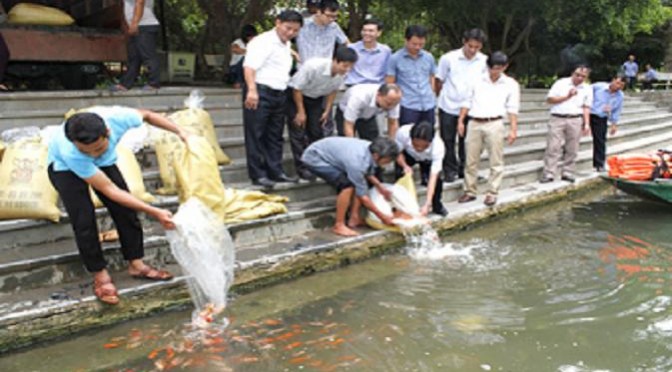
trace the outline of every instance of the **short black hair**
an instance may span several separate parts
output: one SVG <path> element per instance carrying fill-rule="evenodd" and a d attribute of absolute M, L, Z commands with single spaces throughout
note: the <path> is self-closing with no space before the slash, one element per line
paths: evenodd
<path fill-rule="evenodd" d="M 627 83 L 627 79 L 625 75 L 623 73 L 619 72 L 613 76 L 612 80 L 619 80 L 624 83 Z"/>
<path fill-rule="evenodd" d="M 90 144 L 100 139 L 101 137 L 106 138 L 108 135 L 108 129 L 102 117 L 94 113 L 84 112 L 74 114 L 66 120 L 64 129 L 66 138 L 72 142 L 79 142 L 83 144 Z"/>
<path fill-rule="evenodd" d="M 362 25 L 362 27 L 368 25 L 374 25 L 377 27 L 378 31 L 382 31 L 384 26 L 383 22 L 375 18 L 365 19 Z"/>
<path fill-rule="evenodd" d="M 258 32 L 255 26 L 251 24 L 245 24 L 241 29 L 241 34 L 240 38 L 244 41 L 247 42 L 252 38 L 258 35 Z"/>
<path fill-rule="evenodd" d="M 410 135 L 411 139 L 419 139 L 427 141 L 432 142 L 434 135 L 434 127 L 431 122 L 426 121 L 422 121 L 412 126 L 410 131 Z"/>
<path fill-rule="evenodd" d="M 474 40 L 483 43 L 487 42 L 487 36 L 484 31 L 478 28 L 475 28 L 468 30 L 463 33 L 463 42 L 466 42 L 470 40 Z"/>
<path fill-rule="evenodd" d="M 292 10 L 284 10 L 275 18 L 281 22 L 286 22 L 299 23 L 302 27 L 303 25 L 303 18 L 299 12 Z"/>
<path fill-rule="evenodd" d="M 322 0 L 319 5 L 318 9 L 322 12 L 326 10 L 334 11 L 335 12 L 340 10 L 340 6 L 338 2 L 339 1 L 331 0 Z"/>
<path fill-rule="evenodd" d="M 385 158 L 396 159 L 399 153 L 399 148 L 395 141 L 387 137 L 380 136 L 374 139 L 370 144 L 369 149 L 372 154 L 378 154 L 380 158 Z"/>
<path fill-rule="evenodd" d="M 352 49 L 344 45 L 339 45 L 335 50 L 334 55 L 334 59 L 338 62 L 349 62 L 354 63 L 357 61 L 358 57 L 357 53 Z"/>
<path fill-rule="evenodd" d="M 383 96 L 387 96 L 387 95 L 390 91 L 394 91 L 401 92 L 401 90 L 398 85 L 394 84 L 386 83 L 382 83 L 384 84 L 381 84 L 378 90 L 378 94 Z"/>
<path fill-rule="evenodd" d="M 571 70 L 572 75 L 576 70 L 582 70 L 584 69 L 588 71 L 589 72 L 591 71 L 590 67 L 587 64 L 583 63 L 578 63 L 580 64 L 575 64 Z"/>
<path fill-rule="evenodd" d="M 411 25 L 406 28 L 405 33 L 405 39 L 408 40 L 412 38 L 414 36 L 420 38 L 426 38 L 428 33 L 427 29 L 423 26 L 419 25 Z"/>
<path fill-rule="evenodd" d="M 504 66 L 508 64 L 508 57 L 504 52 L 500 51 L 495 51 L 487 60 L 487 65 L 490 69 L 491 68 L 495 66 Z"/>

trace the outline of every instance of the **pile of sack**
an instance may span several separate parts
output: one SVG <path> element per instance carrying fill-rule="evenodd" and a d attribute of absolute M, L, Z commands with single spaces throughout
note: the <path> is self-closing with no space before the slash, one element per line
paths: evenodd
<path fill-rule="evenodd" d="M 609 176 L 634 181 L 648 181 L 661 178 L 672 178 L 672 173 L 670 170 L 672 167 L 672 151 L 663 150 L 659 150 L 655 153 L 649 154 L 625 154 L 611 156 L 606 160 L 609 167 Z"/>

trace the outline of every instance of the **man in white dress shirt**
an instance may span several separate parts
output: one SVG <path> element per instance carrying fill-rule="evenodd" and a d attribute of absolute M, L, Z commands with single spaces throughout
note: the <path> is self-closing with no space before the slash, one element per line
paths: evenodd
<path fill-rule="evenodd" d="M 552 182 L 560 166 L 561 179 L 573 183 L 575 179 L 575 164 L 578 153 L 581 135 L 589 133 L 590 114 L 593 98 L 593 91 L 590 85 L 584 82 L 590 73 L 589 67 L 581 65 L 575 68 L 571 76 L 557 80 L 552 86 L 547 96 L 547 103 L 553 105 L 550 110 L 551 117 L 548 126 L 547 144 L 544 159 L 544 166 L 543 175 L 540 182 L 545 183 Z"/>
<path fill-rule="evenodd" d="M 273 187 L 276 182 L 295 182 L 299 179 L 285 175 L 282 166 L 283 144 L 283 130 L 285 121 L 287 97 L 286 91 L 290 78 L 292 63 L 290 40 L 297 35 L 303 23 L 303 19 L 300 13 L 287 9 L 278 15 L 273 29 L 254 38 L 248 45 L 244 66 L 245 86 L 243 90 L 244 104 L 243 116 L 248 173 L 252 183 L 268 188 Z"/>
<path fill-rule="evenodd" d="M 435 84 L 436 90 L 439 95 L 438 101 L 440 130 L 441 137 L 446 147 L 446 154 L 444 160 L 444 170 L 446 182 L 452 182 L 459 177 L 463 176 L 464 166 L 466 158 L 464 137 L 458 137 L 458 157 L 456 153 L 457 121 L 462 104 L 468 97 L 474 84 L 487 74 L 486 56 L 480 52 L 487 38 L 484 32 L 479 29 L 472 29 L 465 32 L 463 36 L 463 47 L 449 52 L 441 57 L 438 64 Z M 464 123 L 468 127 L 468 117 Z"/>
<path fill-rule="evenodd" d="M 469 99 L 463 105 L 458 120 L 458 131 L 460 136 L 465 136 L 466 130 L 466 148 L 467 156 L 464 177 L 464 194 L 457 200 L 462 204 L 476 199 L 477 189 L 477 175 L 482 151 L 484 146 L 488 152 L 490 165 L 490 173 L 488 183 L 488 189 L 484 202 L 488 207 L 494 205 L 497 200 L 498 191 L 502 183 L 504 166 L 503 150 L 505 136 L 510 146 L 517 138 L 517 117 L 520 105 L 520 86 L 515 80 L 504 73 L 508 66 L 508 56 L 502 52 L 494 52 L 487 61 L 488 74 L 475 84 Z M 505 114 L 509 116 L 510 128 L 507 136 L 503 120 Z M 468 114 L 471 119 L 467 130 L 464 123 Z"/>
<path fill-rule="evenodd" d="M 339 136 L 354 137 L 356 131 L 360 138 L 371 141 L 379 136 L 379 132 L 376 117 L 380 113 L 386 113 L 388 121 L 388 136 L 394 140 L 397 131 L 400 108 L 400 102 L 402 94 L 400 88 L 395 84 L 361 84 L 350 87 L 343 96 L 338 106 L 335 118 Z"/>

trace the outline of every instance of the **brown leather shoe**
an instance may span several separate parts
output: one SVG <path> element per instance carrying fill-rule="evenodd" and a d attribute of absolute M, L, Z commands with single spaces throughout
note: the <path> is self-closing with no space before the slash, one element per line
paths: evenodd
<path fill-rule="evenodd" d="M 484 204 L 487 206 L 491 206 L 495 205 L 497 201 L 497 197 L 494 195 L 489 194 L 485 197 L 484 202 Z"/>
<path fill-rule="evenodd" d="M 465 203 L 470 202 L 476 200 L 476 196 L 470 195 L 465 193 L 458 199 L 458 203 Z"/>

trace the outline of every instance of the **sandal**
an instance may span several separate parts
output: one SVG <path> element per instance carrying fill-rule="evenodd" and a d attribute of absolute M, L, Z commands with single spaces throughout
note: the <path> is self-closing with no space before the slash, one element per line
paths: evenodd
<path fill-rule="evenodd" d="M 94 279 L 94 293 L 97 298 L 102 302 L 111 305 L 115 305 L 119 303 L 119 299 L 118 295 L 117 290 L 111 280 L 101 281 Z"/>
<path fill-rule="evenodd" d="M 142 279 L 160 281 L 167 281 L 173 279 L 173 275 L 169 272 L 164 270 L 160 270 L 152 267 L 146 264 L 143 269 L 139 273 L 131 274 L 131 277 L 138 279 Z"/>

